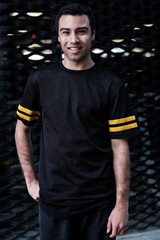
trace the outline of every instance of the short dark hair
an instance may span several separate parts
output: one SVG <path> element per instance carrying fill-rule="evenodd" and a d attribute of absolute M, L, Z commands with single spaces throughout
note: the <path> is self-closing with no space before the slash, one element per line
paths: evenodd
<path fill-rule="evenodd" d="M 66 5 L 62 8 L 61 8 L 56 17 L 55 24 L 56 30 L 58 34 L 59 20 L 60 19 L 62 15 L 86 15 L 88 16 L 91 29 L 91 33 L 93 34 L 95 29 L 95 20 L 94 15 L 90 7 L 82 5 L 83 4 L 74 3 Z"/>

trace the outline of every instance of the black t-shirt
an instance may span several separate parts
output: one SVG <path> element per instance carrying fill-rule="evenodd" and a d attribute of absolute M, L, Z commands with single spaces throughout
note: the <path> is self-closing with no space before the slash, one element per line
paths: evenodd
<path fill-rule="evenodd" d="M 40 150 L 39 179 L 40 189 L 40 204 L 43 209 L 58 216 L 70 216 L 88 211 L 98 207 L 101 208 L 114 203 L 115 199 L 115 182 L 112 163 L 111 139 L 116 138 L 127 138 L 137 133 L 137 125 L 135 117 L 132 113 L 127 93 L 123 83 L 119 78 L 99 64 L 95 64 L 92 68 L 85 70 L 70 70 L 65 68 L 61 62 L 53 64 L 42 70 L 38 70 L 29 77 L 21 102 L 18 108 L 17 115 L 20 120 L 27 126 L 31 126 L 42 115 L 42 124 Z"/>

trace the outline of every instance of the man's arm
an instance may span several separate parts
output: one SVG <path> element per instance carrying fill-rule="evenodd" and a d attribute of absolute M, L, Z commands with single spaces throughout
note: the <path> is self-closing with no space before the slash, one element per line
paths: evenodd
<path fill-rule="evenodd" d="M 114 208 L 109 217 L 107 227 L 107 233 L 111 232 L 110 238 L 111 237 L 112 238 L 123 233 L 128 223 L 128 201 L 129 197 L 130 177 L 130 163 L 129 150 L 128 143 L 126 139 L 112 139 L 111 141 L 113 153 L 113 165 L 116 183 L 116 203 Z"/>
<path fill-rule="evenodd" d="M 15 138 L 17 150 L 18 155 L 20 164 L 24 175 L 28 191 L 31 196 L 34 200 L 38 201 L 39 197 L 39 185 L 34 168 L 33 154 L 31 138 L 31 127 L 29 127 L 25 125 L 19 120 L 17 120 L 16 128 L 15 133 Z"/>

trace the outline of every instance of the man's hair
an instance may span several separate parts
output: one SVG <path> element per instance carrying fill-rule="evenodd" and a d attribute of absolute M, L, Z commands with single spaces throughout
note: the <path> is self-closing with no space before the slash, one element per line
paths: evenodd
<path fill-rule="evenodd" d="M 87 15 L 88 17 L 91 29 L 91 33 L 93 34 L 95 29 L 95 20 L 92 10 L 88 7 L 77 3 L 73 3 L 71 4 L 65 5 L 63 8 L 62 7 L 56 17 L 55 24 L 56 30 L 58 34 L 59 23 L 59 19 L 60 19 L 62 15 L 74 15 L 72 16 L 79 15 Z"/>

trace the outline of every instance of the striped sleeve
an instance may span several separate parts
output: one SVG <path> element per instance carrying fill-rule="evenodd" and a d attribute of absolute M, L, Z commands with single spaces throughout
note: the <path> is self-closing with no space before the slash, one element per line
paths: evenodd
<path fill-rule="evenodd" d="M 119 132 L 128 130 L 133 129 L 138 127 L 135 116 L 133 116 L 135 115 L 124 118 L 117 119 L 111 120 L 108 121 L 109 125 L 109 131 L 112 132 Z"/>
<path fill-rule="evenodd" d="M 28 80 L 24 93 L 22 97 L 21 102 L 18 107 L 16 114 L 17 114 L 17 118 L 22 121 L 25 125 L 30 126 L 32 126 L 33 125 L 35 121 L 39 119 L 41 114 L 40 112 L 39 103 L 39 93 L 36 83 L 35 85 L 35 81 L 32 80 L 32 78 L 31 76 Z"/>
<path fill-rule="evenodd" d="M 17 114 L 20 118 L 25 120 L 31 122 L 35 120 L 38 120 L 40 115 L 40 112 L 38 111 L 31 110 L 24 107 L 23 107 L 19 104 L 17 112 Z"/>
<path fill-rule="evenodd" d="M 131 137 L 138 134 L 139 132 L 138 130 L 138 126 L 135 115 L 134 116 L 133 112 L 128 94 L 126 89 L 124 85 L 121 81 L 116 81 L 112 86 L 110 94 L 109 105 L 108 124 L 108 128 L 110 136 L 110 138 L 126 138 Z"/>

